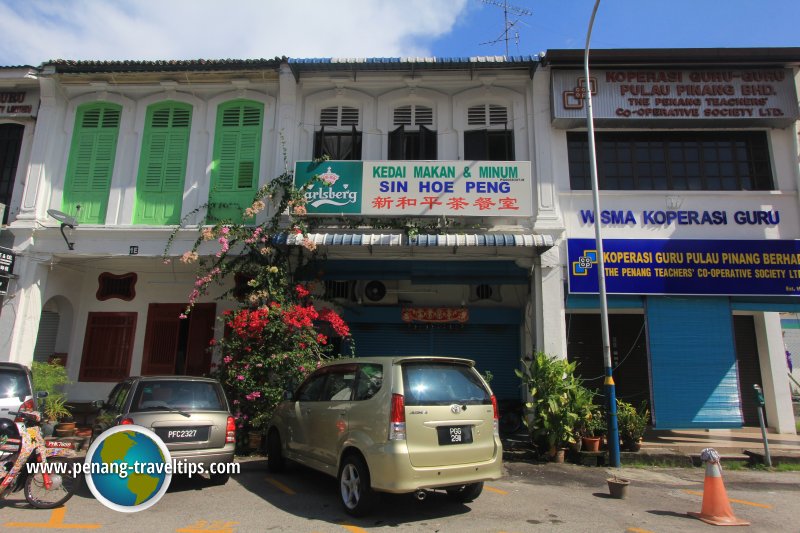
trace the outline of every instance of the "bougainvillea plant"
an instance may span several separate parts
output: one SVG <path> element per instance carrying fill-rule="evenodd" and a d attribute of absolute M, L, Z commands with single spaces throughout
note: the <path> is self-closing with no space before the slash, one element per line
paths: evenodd
<path fill-rule="evenodd" d="M 251 206 L 244 210 L 244 223 L 221 221 L 201 227 L 194 245 L 179 258 L 182 263 L 198 263 L 194 287 L 189 295 L 187 307 L 180 318 L 187 318 L 197 300 L 215 287 L 229 287 L 219 297 L 237 300 L 237 309 L 223 312 L 220 318 L 226 327 L 224 337 L 210 341 L 216 356 L 211 375 L 221 381 L 238 421 L 238 427 L 244 430 L 263 428 L 283 394 L 326 359 L 334 356 L 331 336 L 349 337 L 349 327 L 334 310 L 316 301 L 312 293 L 319 280 L 299 282 L 294 275 L 303 262 L 302 254 L 293 253 L 286 243 L 286 234 L 293 234 L 305 250 L 314 253 L 315 247 L 307 232 L 305 192 L 319 179 L 315 178 L 301 187 L 295 187 L 292 173 L 286 172 L 268 183 L 258 191 Z M 163 258 L 170 263 L 169 250 L 181 225 L 170 236 Z M 255 223 L 261 212 L 272 213 L 263 223 Z"/>

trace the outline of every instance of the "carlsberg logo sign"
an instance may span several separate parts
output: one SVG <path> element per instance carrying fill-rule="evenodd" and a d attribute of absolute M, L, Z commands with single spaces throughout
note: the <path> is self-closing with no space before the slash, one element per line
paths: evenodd
<path fill-rule="evenodd" d="M 318 175 L 319 181 L 315 182 L 312 188 L 306 192 L 308 214 L 357 214 L 361 212 L 361 192 L 363 164 L 361 161 L 323 161 L 321 162 L 297 162 L 295 169 L 295 185 L 299 187 L 304 185 Z"/>

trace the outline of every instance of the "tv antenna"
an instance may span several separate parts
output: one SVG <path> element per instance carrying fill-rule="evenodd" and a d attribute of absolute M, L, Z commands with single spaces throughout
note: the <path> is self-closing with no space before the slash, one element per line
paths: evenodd
<path fill-rule="evenodd" d="M 534 13 L 527 9 L 509 4 L 506 0 L 501 1 L 495 0 L 481 0 L 484 4 L 501 8 L 503 9 L 504 17 L 504 30 L 496 40 L 479 43 L 480 45 L 495 44 L 502 40 L 505 40 L 505 56 L 509 57 L 509 46 L 508 46 L 510 30 L 520 23 L 525 24 L 520 18 L 526 16 L 530 16 Z M 518 17 L 515 21 L 509 22 L 509 13 Z M 515 39 L 517 44 L 519 44 L 519 33 L 515 30 Z"/>

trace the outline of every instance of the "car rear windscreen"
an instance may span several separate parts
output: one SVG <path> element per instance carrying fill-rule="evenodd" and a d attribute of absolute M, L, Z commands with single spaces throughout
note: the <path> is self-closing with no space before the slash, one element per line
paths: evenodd
<path fill-rule="evenodd" d="M 30 396 L 31 392 L 29 386 L 25 373 L 14 369 L 0 369 L 0 398 L 9 398 Z"/>
<path fill-rule="evenodd" d="M 480 379 L 469 366 L 457 364 L 422 362 L 416 363 L 403 363 L 402 370 L 404 385 L 404 402 L 406 406 L 421 405 L 449 405 L 455 403 L 466 405 L 472 405 L 491 404 L 491 397 L 489 392 L 483 385 Z"/>
<path fill-rule="evenodd" d="M 176 381 L 156 381 L 140 383 L 139 387 L 133 400 L 131 411 L 151 411 L 175 409 L 186 410 L 212 410 L 219 411 L 228 410 L 222 394 L 221 387 L 215 383 L 198 381 L 199 382 L 175 380 Z"/>

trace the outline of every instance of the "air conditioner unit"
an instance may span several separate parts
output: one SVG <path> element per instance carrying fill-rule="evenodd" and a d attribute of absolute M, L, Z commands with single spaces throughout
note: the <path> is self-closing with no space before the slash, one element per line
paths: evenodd
<path fill-rule="evenodd" d="M 398 282 L 395 280 L 389 280 L 385 281 L 379 280 L 364 280 L 358 282 L 356 286 L 356 297 L 359 302 L 365 305 L 392 305 L 398 303 Z"/>
<path fill-rule="evenodd" d="M 494 301 L 501 302 L 502 298 L 500 289 L 500 285 L 479 284 L 477 285 L 470 285 L 470 291 L 469 300 L 470 302 L 481 301 Z"/>

